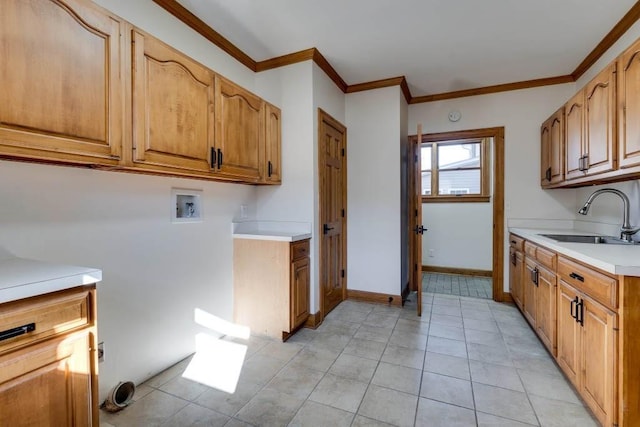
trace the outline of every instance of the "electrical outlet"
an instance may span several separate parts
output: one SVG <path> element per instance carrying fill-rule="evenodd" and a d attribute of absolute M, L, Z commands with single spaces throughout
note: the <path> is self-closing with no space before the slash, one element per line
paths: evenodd
<path fill-rule="evenodd" d="M 104 362 L 105 359 L 104 358 L 105 351 L 104 346 L 104 342 L 100 342 L 98 345 L 98 362 Z"/>
<path fill-rule="evenodd" d="M 433 257 L 435 256 L 435 252 L 434 249 L 429 249 L 428 251 L 428 255 L 429 257 Z"/>

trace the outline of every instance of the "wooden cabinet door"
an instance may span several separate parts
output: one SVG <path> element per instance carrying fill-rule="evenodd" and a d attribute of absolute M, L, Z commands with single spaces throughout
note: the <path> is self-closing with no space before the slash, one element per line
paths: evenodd
<path fill-rule="evenodd" d="M 210 156 L 214 138 L 214 76 L 210 70 L 156 39 L 137 30 L 132 30 L 133 80 L 133 159 L 136 163 L 157 168 L 166 167 L 179 170 L 208 172 L 211 168 L 210 163 Z"/>
<path fill-rule="evenodd" d="M 306 321 L 309 316 L 309 302 L 310 270 L 310 262 L 309 258 L 302 258 L 292 263 L 291 270 L 291 291 L 290 295 L 291 301 L 291 311 L 290 315 L 291 331 Z"/>
<path fill-rule="evenodd" d="M 91 384 L 90 335 L 87 330 L 64 338 L 51 340 L 0 356 L 0 425 L 16 427 L 25 426 L 92 426 L 92 417 Z"/>
<path fill-rule="evenodd" d="M 267 183 L 274 184 L 280 184 L 282 179 L 281 170 L 281 113 L 278 108 L 270 104 L 266 104 L 266 132 L 265 151 L 266 161 L 265 165 L 266 169 L 263 173 L 264 178 Z"/>
<path fill-rule="evenodd" d="M 523 279 L 523 253 L 516 251 L 513 247 L 510 250 L 511 259 L 510 270 L 510 285 L 512 298 L 521 310 L 523 309 Z"/>
<path fill-rule="evenodd" d="M 584 150 L 583 155 L 586 159 L 587 176 L 614 170 L 616 166 L 616 154 L 615 127 L 616 107 L 615 103 L 616 95 L 616 63 L 614 62 L 594 78 L 586 87 L 585 100 L 586 104 Z"/>
<path fill-rule="evenodd" d="M 609 426 L 614 425 L 616 420 L 616 409 L 614 405 L 616 371 L 615 367 L 617 354 L 616 314 L 598 303 L 585 296 L 581 296 L 583 306 L 581 310 L 583 322 L 581 330 L 581 373 L 582 377 L 581 384 L 581 391 L 584 399 L 602 425 Z"/>
<path fill-rule="evenodd" d="M 640 41 L 637 41 L 622 54 L 618 60 L 617 70 L 618 86 L 617 90 L 618 96 L 618 163 L 620 168 L 626 168 L 640 165 L 640 121 L 636 119 L 640 116 Z"/>
<path fill-rule="evenodd" d="M 47 160 L 57 160 L 77 163 L 113 165 L 119 163 L 123 138 L 124 76 L 124 43 L 120 35 L 125 23 L 88 2 L 75 0 L 56 1 L 50 0 L 3 0 L 0 12 L 0 107 L 0 153 L 16 157 Z"/>
<path fill-rule="evenodd" d="M 567 284 L 561 279 L 557 288 L 557 352 L 556 361 L 566 375 L 575 386 L 579 389 L 580 349 L 580 338 L 581 326 L 572 315 L 576 310 L 574 301 L 579 294 L 575 289 Z"/>
<path fill-rule="evenodd" d="M 533 279 L 536 271 L 536 265 L 535 261 L 529 258 L 525 257 L 524 268 L 524 273 L 522 282 L 523 284 L 523 313 L 533 328 L 536 329 L 537 292 L 537 287 Z"/>
<path fill-rule="evenodd" d="M 264 144 L 265 134 L 264 130 L 265 104 L 263 100 L 231 82 L 221 77 L 216 75 L 216 113 L 215 144 L 217 156 L 217 162 L 216 171 L 225 176 L 236 178 L 251 182 L 260 182 L 264 161 Z"/>
<path fill-rule="evenodd" d="M 549 171 L 549 182 L 552 184 L 561 183 L 564 179 L 564 149 L 565 139 L 564 116 L 564 107 L 562 107 L 551 117 L 550 126 Z"/>
<path fill-rule="evenodd" d="M 584 149 L 584 112 L 585 108 L 584 93 L 582 89 L 572 97 L 565 105 L 565 124 L 566 138 L 565 161 L 565 172 L 567 180 L 584 177 L 582 157 Z"/>
<path fill-rule="evenodd" d="M 556 321 L 557 311 L 556 306 L 557 290 L 556 292 L 557 281 L 555 273 L 543 267 L 538 266 L 538 284 L 536 292 L 536 332 L 543 343 L 555 357 L 556 353 Z"/>
<path fill-rule="evenodd" d="M 541 158 L 540 181 L 543 188 L 548 186 L 550 184 L 551 174 L 551 131 L 550 126 L 551 122 L 551 118 L 541 124 Z"/>

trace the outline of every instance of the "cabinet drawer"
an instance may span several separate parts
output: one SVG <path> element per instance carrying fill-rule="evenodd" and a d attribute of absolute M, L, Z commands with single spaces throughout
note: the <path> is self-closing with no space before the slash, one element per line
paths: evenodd
<path fill-rule="evenodd" d="M 70 330 L 89 324 L 92 320 L 90 316 L 90 305 L 91 291 L 85 288 L 70 291 L 46 295 L 8 303 L 0 305 L 0 336 L 13 335 L 11 331 L 18 331 L 24 327 L 29 331 L 13 337 L 6 338 L 0 341 L 0 353 L 54 336 L 62 334 Z"/>
<path fill-rule="evenodd" d="M 309 239 L 291 243 L 291 259 L 292 261 L 307 257 L 309 257 L 310 246 L 309 243 Z"/>
<path fill-rule="evenodd" d="M 536 254 L 536 258 L 540 263 L 553 270 L 557 269 L 556 268 L 556 263 L 557 257 L 556 253 L 541 247 L 537 247 Z"/>
<path fill-rule="evenodd" d="M 518 251 L 522 252 L 523 251 L 524 239 L 521 238 L 513 234 L 510 234 L 509 240 L 510 246 L 517 250 Z"/>
<path fill-rule="evenodd" d="M 524 251 L 526 255 L 527 256 L 533 259 L 536 259 L 536 254 L 537 246 L 525 240 L 524 245 Z"/>
<path fill-rule="evenodd" d="M 565 258 L 559 256 L 558 265 L 558 274 L 564 281 L 579 290 L 583 291 L 588 295 L 606 306 L 615 310 L 618 304 L 617 297 L 617 280 Z"/>

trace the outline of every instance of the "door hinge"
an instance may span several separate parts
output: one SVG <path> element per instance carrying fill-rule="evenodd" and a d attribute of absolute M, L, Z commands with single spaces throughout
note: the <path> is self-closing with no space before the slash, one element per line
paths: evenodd
<path fill-rule="evenodd" d="M 345 216 L 345 210 L 343 209 L 342 208 L 341 213 L 342 218 L 346 217 Z"/>
<path fill-rule="evenodd" d="M 345 150 L 343 147 L 341 150 L 341 156 L 344 157 L 345 155 Z"/>
<path fill-rule="evenodd" d="M 343 268 L 341 271 L 341 278 L 344 278 L 345 276 L 345 271 Z"/>
<path fill-rule="evenodd" d="M 414 216 L 417 217 L 418 215 L 418 211 L 419 210 L 415 209 L 415 213 Z"/>
<path fill-rule="evenodd" d="M 418 161 L 418 155 L 415 155 L 414 158 L 414 162 L 417 163 Z"/>

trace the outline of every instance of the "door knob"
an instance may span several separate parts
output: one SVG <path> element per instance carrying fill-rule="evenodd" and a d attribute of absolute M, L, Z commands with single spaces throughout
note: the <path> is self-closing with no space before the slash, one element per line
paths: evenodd
<path fill-rule="evenodd" d="M 329 225 L 328 224 L 324 224 L 323 227 L 323 234 L 328 234 L 329 231 L 334 229 L 334 227 L 329 227 Z"/>
<path fill-rule="evenodd" d="M 422 225 L 417 225 L 414 230 L 416 234 L 423 234 L 425 230 L 426 231 L 429 230 Z"/>

